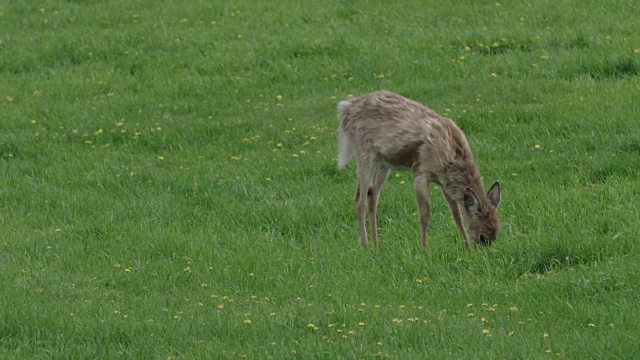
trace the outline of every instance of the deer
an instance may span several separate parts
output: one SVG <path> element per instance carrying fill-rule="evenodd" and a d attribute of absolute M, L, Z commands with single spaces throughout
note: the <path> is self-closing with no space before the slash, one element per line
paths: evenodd
<path fill-rule="evenodd" d="M 357 164 L 357 187 L 354 198 L 361 242 L 364 249 L 369 246 L 365 221 L 365 203 L 368 208 L 369 225 L 374 247 L 378 248 L 377 217 L 377 208 L 380 192 L 391 170 L 413 172 L 413 182 L 421 231 L 420 245 L 425 250 L 428 246 L 427 228 L 430 218 L 429 186 L 432 182 L 440 186 L 466 248 L 477 245 L 490 245 L 496 238 L 499 231 L 497 208 L 501 199 L 501 189 L 498 181 L 494 182 L 485 196 L 485 188 L 469 144 L 463 132 L 453 121 L 418 102 L 388 91 L 383 90 L 338 102 L 337 109 L 340 123 L 337 131 L 338 149 L 338 169 L 343 170 L 355 156 Z M 462 209 L 468 230 L 463 225 Z"/>

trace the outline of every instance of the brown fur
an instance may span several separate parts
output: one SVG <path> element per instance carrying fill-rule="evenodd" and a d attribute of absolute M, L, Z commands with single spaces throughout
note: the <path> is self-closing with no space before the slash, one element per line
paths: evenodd
<path fill-rule="evenodd" d="M 378 245 L 376 216 L 379 193 L 391 169 L 412 171 L 414 175 L 414 189 L 417 200 L 421 227 L 421 245 L 426 248 L 428 242 L 426 232 L 430 217 L 429 200 L 429 183 L 439 183 L 467 248 L 470 242 L 488 244 L 496 238 L 499 227 L 496 211 L 500 198 L 500 187 L 496 181 L 486 196 L 477 165 L 465 136 L 453 121 L 414 101 L 386 91 L 380 91 L 338 103 L 340 123 L 338 131 L 339 151 L 339 168 L 344 168 L 355 153 L 358 166 L 358 186 L 354 200 L 356 206 L 362 245 L 368 246 L 367 234 L 365 226 L 365 203 L 368 204 L 369 221 L 374 245 Z M 466 233 L 459 206 L 462 205 L 470 236 Z"/>

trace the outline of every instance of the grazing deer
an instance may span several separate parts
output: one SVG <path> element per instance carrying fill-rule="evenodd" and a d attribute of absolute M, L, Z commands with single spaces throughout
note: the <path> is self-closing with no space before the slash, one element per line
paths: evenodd
<path fill-rule="evenodd" d="M 413 171 L 414 187 L 421 226 L 421 244 L 424 249 L 428 246 L 427 231 L 430 216 L 429 199 L 429 186 L 431 182 L 440 185 L 466 247 L 470 247 L 470 240 L 475 244 L 489 245 L 496 238 L 499 228 L 496 210 L 501 198 L 500 184 L 495 182 L 486 195 L 477 165 L 465 136 L 452 120 L 441 116 L 434 111 L 417 102 L 387 91 L 379 91 L 338 103 L 338 112 L 340 123 L 338 131 L 339 169 L 343 169 L 356 154 L 358 185 L 354 198 L 357 214 L 361 244 L 368 247 L 367 233 L 365 225 L 365 202 L 368 207 L 371 234 L 374 246 L 378 246 L 376 213 L 380 190 L 385 182 L 391 169 Z M 464 215 L 469 231 L 468 236 L 461 217 L 460 204 L 464 210 Z"/>

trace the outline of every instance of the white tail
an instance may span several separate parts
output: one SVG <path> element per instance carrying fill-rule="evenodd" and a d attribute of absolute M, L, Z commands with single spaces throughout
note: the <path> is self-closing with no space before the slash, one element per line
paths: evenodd
<path fill-rule="evenodd" d="M 340 125 L 338 131 L 338 146 L 339 152 L 338 169 L 341 170 L 345 168 L 352 159 L 355 151 L 353 140 L 350 137 L 343 129 L 342 125 L 343 121 L 343 109 L 348 105 L 348 101 L 343 101 L 338 104 L 338 115 L 340 119 Z"/>
<path fill-rule="evenodd" d="M 344 169 L 355 153 L 358 165 L 358 185 L 354 200 L 356 207 L 362 246 L 368 245 L 365 223 L 365 204 L 367 204 L 372 238 L 376 247 L 378 245 L 376 212 L 379 194 L 391 169 L 412 170 L 414 177 L 414 188 L 421 226 L 421 246 L 426 247 L 428 243 L 426 232 L 430 217 L 429 198 L 429 183 L 433 182 L 440 185 L 467 248 L 471 239 L 474 243 L 489 244 L 496 238 L 499 227 L 496 211 L 501 195 L 499 182 L 495 182 L 486 196 L 479 172 L 465 136 L 453 121 L 414 101 L 386 91 L 380 91 L 338 103 L 340 125 L 338 129 L 339 169 Z M 468 235 L 463 223 L 460 208 L 462 204 L 470 235 Z"/>

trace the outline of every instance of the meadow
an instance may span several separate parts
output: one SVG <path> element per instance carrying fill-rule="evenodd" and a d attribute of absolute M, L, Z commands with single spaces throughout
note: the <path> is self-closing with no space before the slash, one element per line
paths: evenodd
<path fill-rule="evenodd" d="M 461 0 L 384 2 L 372 0 L 295 2 L 103 0 L 0 1 L 0 358 L 280 359 L 603 358 L 638 358 L 640 354 L 640 66 L 640 3 L 632 0 L 488 1 Z M 341 173 L 336 167 L 336 102 L 381 88 L 410 97 L 453 119 L 465 131 L 487 186 L 499 179 L 503 194 L 498 214 L 503 229 L 492 247 L 466 251 L 442 195 L 433 188 L 429 249 L 421 250 L 411 173 L 392 172 L 378 204 L 380 249 L 361 249 L 353 200 L 356 179 L 354 163 Z"/>

